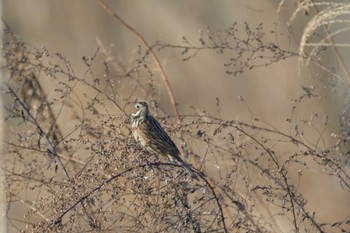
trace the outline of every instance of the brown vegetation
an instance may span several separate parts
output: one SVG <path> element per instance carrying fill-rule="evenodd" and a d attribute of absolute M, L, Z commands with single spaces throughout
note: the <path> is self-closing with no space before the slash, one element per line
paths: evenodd
<path fill-rule="evenodd" d="M 342 55 L 331 33 L 318 16 L 326 10 L 347 10 L 347 5 L 316 4 L 312 1 L 301 1 L 290 19 L 291 30 L 299 12 L 307 9 L 309 14 L 316 14 L 315 26 L 305 27 L 299 51 L 280 44 L 278 29 L 268 33 L 263 23 L 253 26 L 247 22 L 239 22 L 220 30 L 206 29 L 195 41 L 182 34 L 182 43 L 163 42 L 148 43 L 144 36 L 118 15 L 117 11 L 97 0 L 104 12 L 113 15 L 109 20 L 119 22 L 142 42 L 131 64 L 118 60 L 99 39 L 98 46 L 91 56 L 87 54 L 82 58 L 83 69 L 78 69 L 64 54 L 29 45 L 8 27 L 4 31 L 3 56 L 6 61 L 5 69 L 10 79 L 3 85 L 6 131 L 4 168 L 7 185 L 7 216 L 9 232 L 23 231 L 44 232 L 289 232 L 350 232 L 348 204 L 350 185 L 348 142 L 349 138 L 349 106 L 348 102 L 349 82 L 322 60 L 331 49 L 337 56 L 336 62 L 342 63 Z M 180 54 L 183 63 L 190 63 L 201 58 L 201 53 L 222 57 L 221 69 L 230 80 L 256 69 L 266 69 L 297 57 L 301 62 L 293 68 L 303 73 L 306 64 L 313 67 L 310 76 L 283 106 L 278 106 L 275 98 L 254 99 L 252 104 L 242 95 L 238 99 L 215 97 L 209 111 L 202 110 L 198 105 L 185 109 L 186 103 L 182 98 L 177 102 L 175 90 L 157 52 L 172 51 Z M 198 170 L 199 181 L 195 180 L 181 167 L 146 151 L 132 138 L 128 119 L 131 105 L 139 97 L 146 99 L 159 120 L 181 149 L 184 158 Z M 345 206 L 339 212 L 333 211 L 328 215 L 327 205 L 318 199 L 319 192 L 329 195 L 329 201 L 336 206 Z M 342 104 L 337 114 L 328 115 L 326 103 L 334 98 Z M 273 110 L 258 114 L 256 108 L 260 102 L 267 101 Z M 247 114 L 239 118 L 237 113 L 228 113 L 227 108 L 239 105 Z M 169 98 L 169 108 L 160 107 L 160 95 Z M 282 87 L 272 83 L 267 83 L 281 93 L 285 94 Z M 286 3 L 282 1 L 277 10 L 281 14 Z M 341 73 L 346 73 L 346 66 L 343 62 Z M 203 92 L 214 92 L 214 87 Z M 194 89 L 190 96 L 196 99 Z M 173 109 L 174 115 L 166 114 Z M 295 36 L 290 30 L 288 36 Z"/>

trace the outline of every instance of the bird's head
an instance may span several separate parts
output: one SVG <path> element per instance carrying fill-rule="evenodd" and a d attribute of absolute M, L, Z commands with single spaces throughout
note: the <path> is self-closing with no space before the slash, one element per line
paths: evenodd
<path fill-rule="evenodd" d="M 134 107 L 131 113 L 131 117 L 135 119 L 140 118 L 145 118 L 149 113 L 149 111 L 148 106 L 146 102 L 136 102 L 134 105 Z"/>

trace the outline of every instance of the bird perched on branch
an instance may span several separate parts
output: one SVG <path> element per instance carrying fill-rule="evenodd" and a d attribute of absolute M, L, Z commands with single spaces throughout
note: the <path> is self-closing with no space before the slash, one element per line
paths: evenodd
<path fill-rule="evenodd" d="M 172 140 L 159 123 L 154 117 L 150 114 L 148 106 L 146 102 L 136 102 L 133 109 L 131 113 L 131 127 L 134 138 L 150 151 L 159 155 L 164 155 L 168 157 L 171 161 L 175 162 L 183 167 L 189 171 L 193 178 L 198 179 L 192 167 L 188 164 L 183 161 L 180 156 L 180 152 Z"/>

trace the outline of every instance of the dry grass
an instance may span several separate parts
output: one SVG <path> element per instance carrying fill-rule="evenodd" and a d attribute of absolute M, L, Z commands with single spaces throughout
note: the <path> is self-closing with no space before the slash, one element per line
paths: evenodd
<path fill-rule="evenodd" d="M 52 52 L 45 48 L 37 48 L 24 42 L 8 28 L 3 45 L 3 55 L 6 61 L 5 69 L 11 79 L 4 85 L 4 93 L 7 131 L 5 172 L 7 181 L 7 219 L 10 232 L 57 232 L 296 232 L 350 232 L 349 220 L 339 213 L 326 215 L 321 211 L 322 203 L 317 203 L 318 192 L 311 190 L 311 199 L 305 186 L 321 183 L 321 187 L 333 187 L 336 195 L 350 192 L 350 181 L 348 158 L 348 107 L 337 116 L 328 116 L 319 103 L 326 96 L 324 89 L 330 87 L 338 92 L 348 93 L 347 85 L 342 82 L 334 83 L 335 72 L 331 72 L 328 79 L 316 74 L 312 76 L 312 85 L 303 85 L 300 93 L 290 100 L 292 106 L 281 128 L 275 127 L 262 117 L 257 116 L 254 108 L 242 97 L 238 100 L 248 109 L 249 117 L 244 119 L 221 117 L 225 109 L 220 98 L 216 98 L 212 111 L 205 111 L 193 106 L 190 111 L 181 112 L 181 103 L 172 107 L 181 113 L 179 117 L 168 115 L 166 110 L 158 105 L 157 96 L 159 64 L 155 65 L 149 49 L 152 48 L 152 56 L 168 50 L 179 52 L 183 61 L 189 63 L 199 58 L 202 52 L 224 57 L 223 66 L 228 77 L 238 76 L 255 69 L 264 69 L 296 57 L 312 61 L 324 70 L 332 71 L 328 66 L 316 60 L 324 55 L 319 46 L 340 32 L 329 33 L 317 48 L 306 55 L 305 47 L 311 45 L 308 41 L 315 30 L 325 23 L 320 22 L 321 15 L 332 15 L 321 10 L 316 14 L 317 20 L 309 24 L 302 38 L 299 53 L 283 47 L 276 41 L 269 41 L 263 23 L 253 27 L 248 23 L 236 23 L 223 30 L 206 30 L 194 41 L 184 36 L 181 44 L 158 42 L 136 50 L 134 63 L 126 65 L 114 56 L 99 39 L 98 47 L 93 53 L 82 58 L 83 71 L 79 72 L 64 54 Z M 153 112 L 181 149 L 184 158 L 198 170 L 199 181 L 193 180 L 183 168 L 146 151 L 135 142 L 130 132 L 128 117 L 131 105 L 138 96 L 142 96 L 149 102 Z M 306 1 L 300 4 L 291 18 L 290 27 L 300 11 L 315 6 L 326 6 Z M 345 206 L 347 198 L 333 202 Z M 307 107 L 307 116 L 302 116 L 300 110 Z M 334 130 L 334 123 L 339 123 L 340 131 Z M 272 31 L 272 35 L 277 37 L 277 31 Z M 331 9 L 338 9 L 334 4 Z M 331 47 L 338 47 L 335 42 Z"/>

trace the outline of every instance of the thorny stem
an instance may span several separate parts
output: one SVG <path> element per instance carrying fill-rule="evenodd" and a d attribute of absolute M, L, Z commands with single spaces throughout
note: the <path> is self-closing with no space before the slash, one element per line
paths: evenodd
<path fill-rule="evenodd" d="M 170 85 L 169 79 L 162 66 L 158 58 L 155 54 L 151 47 L 147 42 L 143 36 L 135 29 L 122 19 L 119 15 L 103 2 L 100 0 L 96 0 L 97 3 L 105 10 L 111 15 L 115 18 L 130 31 L 136 35 L 136 36 L 149 52 L 155 64 L 158 68 L 160 71 L 161 76 L 164 82 L 174 111 L 178 122 L 180 123 L 181 121 L 179 112 L 177 108 L 175 98 L 172 89 Z"/>

